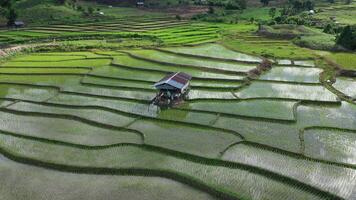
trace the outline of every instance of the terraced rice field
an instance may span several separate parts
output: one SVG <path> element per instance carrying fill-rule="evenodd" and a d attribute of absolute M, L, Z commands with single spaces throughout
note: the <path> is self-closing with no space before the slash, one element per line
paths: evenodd
<path fill-rule="evenodd" d="M 84 199 L 94 197 L 101 199 L 114 199 L 118 196 L 128 199 L 276 199 L 356 199 L 356 104 L 342 101 L 319 82 L 319 74 L 323 71 L 311 61 L 280 61 L 258 77 L 251 78 L 248 73 L 257 67 L 262 58 L 236 52 L 215 43 L 190 47 L 174 47 L 155 49 L 125 49 L 118 51 L 60 52 L 36 53 L 15 57 L 1 64 L 0 69 L 0 173 L 4 184 L 0 187 L 0 193 L 6 199 L 23 199 L 27 198 L 48 199 L 66 191 L 64 198 Z M 166 74 L 176 71 L 192 74 L 191 89 L 187 99 L 181 105 L 168 109 L 161 109 L 150 103 L 156 92 L 152 85 Z M 334 86 L 350 96 L 354 95 L 352 89 L 348 89 L 343 82 L 338 80 Z M 117 27 L 113 23 L 104 27 Z M 128 28 L 122 24 L 116 28 Z M 36 29 L 51 31 L 44 27 Z M 353 84 L 355 80 L 346 80 Z M 142 25 L 136 24 L 139 30 Z M 149 29 L 160 27 L 155 25 Z"/>
<path fill-rule="evenodd" d="M 63 43 L 69 45 L 97 47 L 103 45 L 107 47 L 117 47 L 126 46 L 123 42 L 116 39 L 129 38 L 140 38 L 139 43 L 135 44 L 130 43 L 129 46 L 143 45 L 145 43 L 142 39 L 154 39 L 158 42 L 171 45 L 192 44 L 197 44 L 207 42 L 212 42 L 217 40 L 219 36 L 217 26 L 205 23 L 194 23 L 194 27 L 191 22 L 184 20 L 179 20 L 169 17 L 161 18 L 163 17 L 135 17 L 135 19 L 120 18 L 112 21 L 83 23 L 79 24 L 61 25 L 53 25 L 30 27 L 18 30 L 0 30 L 0 45 L 4 45 L 21 43 L 49 41 L 68 41 Z M 70 39 L 80 39 L 79 41 Z M 149 41 L 146 45 L 150 45 Z"/>

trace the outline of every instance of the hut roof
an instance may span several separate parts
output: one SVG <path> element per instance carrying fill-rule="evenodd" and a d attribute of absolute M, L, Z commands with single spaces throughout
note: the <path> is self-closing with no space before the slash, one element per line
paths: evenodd
<path fill-rule="evenodd" d="M 192 77 L 188 74 L 181 72 L 175 72 L 177 73 L 173 73 L 169 74 L 162 79 L 153 85 L 158 89 L 177 89 L 182 90 L 186 88 L 189 84 L 189 80 L 190 81 Z"/>

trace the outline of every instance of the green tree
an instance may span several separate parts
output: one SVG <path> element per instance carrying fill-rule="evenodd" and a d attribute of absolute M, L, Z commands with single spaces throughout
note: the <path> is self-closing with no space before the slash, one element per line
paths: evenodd
<path fill-rule="evenodd" d="M 92 15 L 94 11 L 94 8 L 90 6 L 90 7 L 87 8 L 88 14 Z"/>
<path fill-rule="evenodd" d="M 276 9 L 277 8 L 274 7 L 270 8 L 269 13 L 269 15 L 273 20 L 276 14 Z"/>
<path fill-rule="evenodd" d="M 260 1 L 263 5 L 264 6 L 268 6 L 270 0 L 260 0 Z"/>
<path fill-rule="evenodd" d="M 14 8 L 10 8 L 8 13 L 7 16 L 6 15 L 8 22 L 7 20 L 7 25 L 10 26 L 14 25 L 15 22 L 18 16 L 16 10 Z"/>
<path fill-rule="evenodd" d="M 353 27 L 353 28 L 349 25 L 345 27 L 344 27 L 341 33 L 337 38 L 337 44 L 338 44 L 350 50 L 356 50 L 356 27 Z"/>

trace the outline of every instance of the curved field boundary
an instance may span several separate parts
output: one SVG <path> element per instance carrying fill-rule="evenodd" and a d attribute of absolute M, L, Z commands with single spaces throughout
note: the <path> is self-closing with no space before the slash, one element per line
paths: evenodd
<path fill-rule="evenodd" d="M 16 61 L 12 61 L 10 62 L 21 63 L 25 63 L 29 62 L 38 63 L 44 63 L 59 62 L 72 61 L 76 61 L 93 60 L 106 60 L 110 59 L 111 61 L 112 57 L 108 57 L 106 58 L 104 57 L 90 58 L 87 57 L 83 59 L 67 59 L 51 61 L 47 61 L 33 60 L 24 60 Z"/>
<path fill-rule="evenodd" d="M 275 80 L 269 80 L 256 78 L 252 78 L 250 77 L 253 81 L 260 82 L 266 82 L 287 84 L 298 85 L 303 85 L 318 86 L 322 86 L 322 84 L 321 83 L 309 82 L 301 82 L 291 81 Z"/>
<path fill-rule="evenodd" d="M 137 67 L 124 65 L 118 64 L 114 62 L 109 65 L 111 66 L 128 69 L 129 70 L 134 70 L 148 72 L 155 72 L 165 74 L 173 72 L 168 70 L 166 70 L 168 71 L 156 69 L 144 68 Z M 207 78 L 203 77 L 193 76 L 193 81 L 194 79 L 198 80 L 215 81 L 225 81 L 230 82 L 228 81 L 235 82 L 240 82 L 242 83 L 246 81 L 243 79 L 233 79 L 215 78 Z M 227 73 L 216 73 L 219 74 L 229 74 Z M 203 71 L 202 69 L 202 72 L 210 72 L 205 70 Z M 190 67 L 191 69 L 195 69 L 196 68 Z M 130 80 L 135 80 L 133 79 L 127 79 Z"/>
<path fill-rule="evenodd" d="M 129 52 L 124 52 L 126 53 L 133 58 L 139 59 L 155 63 L 158 63 L 164 65 L 170 65 L 180 67 L 193 67 L 199 69 L 201 69 L 207 71 L 215 72 L 219 72 L 238 75 L 246 76 L 249 74 L 246 72 L 242 72 L 227 70 L 219 69 L 215 68 L 211 68 L 199 66 L 191 65 L 186 65 L 171 63 L 154 60 L 139 56 L 136 55 Z"/>
<path fill-rule="evenodd" d="M 217 188 L 202 182 L 199 179 L 169 170 L 133 168 L 115 168 L 93 167 L 89 167 L 70 165 L 61 164 L 43 161 L 38 159 L 28 158 L 18 154 L 12 153 L 8 150 L 4 148 L 0 148 L 0 152 L 7 157 L 12 160 L 26 164 L 66 172 L 81 173 L 96 174 L 137 175 L 156 176 L 168 178 L 191 185 L 192 187 L 199 188 L 206 192 L 214 195 L 224 199 L 239 199 L 238 194 L 234 194 L 222 188 Z M 192 156 L 191 155 L 172 151 L 147 145 L 134 145 L 126 144 L 129 146 L 134 146 L 169 156 L 177 157 L 192 162 L 212 166 L 218 166 L 233 169 L 238 169 L 269 178 L 287 185 L 291 187 L 296 187 L 304 191 L 323 198 L 332 199 L 342 199 L 342 198 L 331 193 L 312 186 L 294 179 L 257 167 L 240 163 L 222 161 L 213 159 L 207 159 L 202 157 Z M 76 145 L 74 146 L 69 143 L 62 143 L 59 145 L 69 145 L 75 148 L 83 148 Z M 47 143 L 53 141 L 38 141 Z"/>
<path fill-rule="evenodd" d="M 125 131 L 133 133 L 137 135 L 141 138 L 143 144 L 145 138 L 143 137 L 145 137 L 143 133 L 137 130 L 126 128 L 124 127 L 126 126 L 120 127 L 109 124 L 102 123 L 91 120 L 73 115 L 65 114 L 58 114 L 42 112 L 37 112 L 23 111 L 15 110 L 11 108 L 11 105 L 9 105 L 4 108 L 0 108 L 0 111 L 8 113 L 21 115 L 26 116 L 37 116 L 51 118 L 56 119 L 60 118 L 61 119 L 67 119 L 83 123 L 91 126 L 95 126 L 100 128 L 114 130 L 121 131 Z"/>
<path fill-rule="evenodd" d="M 305 144 L 304 139 L 305 135 L 305 131 L 310 130 L 326 130 L 333 131 L 331 130 L 340 131 L 356 134 L 356 130 L 350 129 L 341 128 L 335 127 L 317 126 L 310 126 L 302 129 L 300 129 L 299 134 L 300 141 L 302 142 L 301 149 L 302 147 L 301 152 L 304 156 L 305 152 Z M 345 163 L 341 163 L 329 161 L 325 161 L 325 162 L 332 163 L 337 163 L 341 166 L 347 167 L 350 168 L 356 169 L 356 165 Z"/>
<path fill-rule="evenodd" d="M 297 153 L 284 150 L 279 148 L 273 147 L 263 144 L 245 140 L 239 142 L 237 142 L 230 145 L 223 151 L 220 154 L 221 158 L 222 157 L 224 153 L 234 146 L 237 145 L 242 144 L 250 146 L 256 148 L 262 149 L 268 151 L 274 152 L 279 154 L 291 157 L 298 159 L 308 160 L 309 161 L 326 164 L 328 165 L 346 168 L 352 169 L 356 169 L 356 166 L 344 163 L 340 163 L 326 160 L 315 158 L 310 157 L 306 156 L 302 153 Z"/>
<path fill-rule="evenodd" d="M 160 51 L 166 53 L 174 54 L 176 55 L 190 57 L 194 58 L 198 58 L 214 60 L 219 60 L 227 62 L 245 63 L 248 64 L 258 64 L 261 62 L 249 61 L 237 60 L 233 59 L 223 58 L 219 58 L 206 56 L 196 55 L 185 53 L 181 53 L 168 50 L 160 48 L 154 48 L 154 50 Z M 192 45 L 191 47 L 198 46 L 196 45 Z"/>

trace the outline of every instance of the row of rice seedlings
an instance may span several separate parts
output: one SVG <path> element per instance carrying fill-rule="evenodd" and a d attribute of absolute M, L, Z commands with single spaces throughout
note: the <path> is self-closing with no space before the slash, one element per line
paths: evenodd
<path fill-rule="evenodd" d="M 0 83 L 0 98 L 12 99 L 25 100 L 40 101 L 44 101 L 55 95 L 58 91 L 58 89 L 50 87 L 42 87 L 31 85 L 18 84 Z"/>
<path fill-rule="evenodd" d="M 185 37 L 180 38 L 176 38 L 168 39 L 164 40 L 164 43 L 168 45 L 194 45 L 211 42 L 216 42 L 214 41 L 218 40 L 218 35 L 214 35 L 210 36 L 211 35 L 206 36 L 194 35 L 196 36 L 191 36 L 184 38 Z"/>
<path fill-rule="evenodd" d="M 46 36 L 48 36 L 48 34 L 44 33 L 39 33 L 28 31 L 8 31 L 0 34 L 3 36 L 7 36 L 9 35 L 11 36 L 15 35 L 16 36 L 31 37 Z"/>
<path fill-rule="evenodd" d="M 76 86 L 68 85 L 63 85 L 63 87 L 61 87 L 61 91 L 64 92 L 76 94 L 80 94 L 99 97 L 104 97 L 122 99 L 137 100 L 142 102 L 146 102 L 150 101 L 155 97 L 156 93 L 155 91 L 147 90 L 136 88 L 109 88 L 98 85 L 74 85 Z"/>
<path fill-rule="evenodd" d="M 254 145 L 240 143 L 242 144 L 237 144 L 231 147 L 223 154 L 222 159 L 229 161 L 242 163 L 262 168 L 301 181 L 299 182 L 307 183 L 317 188 L 337 195 L 345 199 L 352 199 L 352 191 L 356 184 L 354 177 L 356 176 L 356 170 L 335 165 L 318 162 L 293 154 L 286 153 L 282 151 L 278 151 Z M 309 146 L 313 149 L 313 144 Z"/>
<path fill-rule="evenodd" d="M 106 77 L 96 76 L 88 75 L 90 76 L 86 76 L 82 79 L 81 83 L 85 85 L 91 85 L 106 86 L 116 88 L 114 87 L 123 88 L 138 88 L 152 90 L 154 89 L 153 84 L 155 82 L 150 82 L 134 80 L 121 79 L 115 78 L 110 78 Z"/>
<path fill-rule="evenodd" d="M 203 45 L 192 47 L 183 47 L 167 48 L 163 48 L 164 50 L 169 51 L 175 53 L 191 55 L 198 56 L 215 58 L 219 59 L 223 59 L 236 61 L 255 62 L 261 62 L 261 58 L 256 57 L 230 50 L 221 45 L 217 44 L 205 44 L 207 45 Z"/>
<path fill-rule="evenodd" d="M 169 149 L 176 151 L 192 154 L 199 156 L 207 157 L 212 158 L 217 158 L 220 152 L 230 145 L 236 142 L 241 141 L 241 138 L 233 134 L 209 129 L 179 125 L 175 123 L 171 123 L 147 120 L 140 120 L 127 127 L 131 129 L 137 130 L 145 134 L 145 144 L 156 146 Z"/>
<path fill-rule="evenodd" d="M 261 120 L 231 117 L 225 116 L 221 116 L 214 125 L 214 127 L 223 128 L 227 128 L 231 130 L 235 131 L 239 133 L 248 141 L 265 145 L 275 148 L 280 149 L 287 151 L 296 153 L 300 153 L 301 145 L 299 134 L 299 128 L 293 123 L 287 122 L 281 123 L 281 121 L 272 122 L 271 120 Z"/>
<path fill-rule="evenodd" d="M 157 36 L 163 40 L 173 39 L 177 39 L 184 36 L 187 37 L 191 38 L 193 36 L 207 36 L 216 35 L 216 31 L 204 31 L 198 30 L 200 31 L 189 31 L 183 32 L 179 34 L 179 37 L 176 36 L 175 33 L 171 33 L 167 34 L 155 35 Z"/>
<path fill-rule="evenodd" d="M 139 200 L 143 197 L 149 199 L 164 200 L 168 198 L 172 200 L 216 200 L 215 196 L 209 194 L 203 191 L 171 179 L 161 177 L 157 177 L 126 175 L 119 175 L 115 176 L 105 175 L 65 173 L 58 171 L 34 167 L 15 162 L 1 155 L 0 156 L 1 161 L 0 166 L 0 175 L 2 178 L 1 194 L 4 199 L 14 199 L 18 200 L 35 199 L 45 199 L 49 198 L 53 200 L 68 199 L 73 198 L 73 194 L 78 199 L 90 199 L 94 196 L 99 199 L 114 200 L 119 196 L 124 199 Z M 25 190 L 22 188 L 29 188 L 30 186 L 31 190 Z M 12 181 L 16 179 L 16 184 Z M 159 187 L 159 192 L 156 191 Z"/>
<path fill-rule="evenodd" d="M 188 123 L 199 124 L 209 126 L 215 122 L 219 116 L 217 115 L 219 114 L 211 113 L 205 113 L 191 112 L 188 110 L 168 109 L 161 109 L 157 116 L 158 119 L 162 119 L 166 120 L 184 122 Z"/>
<path fill-rule="evenodd" d="M 136 69 L 112 66 L 103 66 L 105 67 L 96 68 L 92 71 L 89 73 L 92 75 L 100 76 L 104 77 L 119 78 L 125 80 L 135 80 L 140 81 L 144 80 L 146 81 L 155 82 L 161 79 L 166 73 L 162 72 L 156 72 L 154 71 L 150 72 L 146 72 L 142 70 L 138 69 Z"/>
<path fill-rule="evenodd" d="M 240 80 L 241 80 L 245 77 L 243 76 L 226 74 L 209 72 L 208 71 L 204 71 L 200 68 L 188 67 L 181 67 L 173 65 L 163 64 L 152 62 L 146 60 L 142 60 L 134 58 L 130 56 L 124 55 L 120 55 L 122 56 L 115 56 L 113 62 L 111 63 L 123 66 L 132 67 L 138 69 L 157 71 L 168 72 L 175 72 L 179 71 L 187 73 L 191 75 L 195 78 L 214 79 Z"/>
<path fill-rule="evenodd" d="M 53 52 L 37 53 L 32 55 L 41 56 L 48 57 L 46 56 L 53 57 L 56 59 L 62 59 L 62 57 L 67 57 L 67 55 L 69 59 L 70 55 L 72 57 L 83 57 L 89 59 L 98 58 L 102 59 L 103 58 L 111 59 L 111 56 L 109 55 L 102 55 L 95 53 L 97 52 L 82 51 L 80 52 Z"/>
<path fill-rule="evenodd" d="M 103 126 L 110 127 L 124 127 L 132 123 L 137 119 L 134 117 L 104 110 L 93 108 L 85 108 L 65 106 L 58 106 L 50 104 L 37 103 L 25 102 L 18 102 L 6 108 L 7 109 L 24 112 L 31 112 L 47 114 L 53 114 L 70 116 L 74 116 L 78 118 L 84 119 L 94 124 L 93 122 L 99 123 Z"/>
<path fill-rule="evenodd" d="M 216 99 L 224 99 L 228 100 L 237 99 L 237 97 L 232 93 L 234 92 L 225 91 L 217 90 L 219 89 L 214 90 L 202 89 L 191 89 L 188 95 L 188 99 L 192 100 L 207 99 L 215 100 Z"/>
<path fill-rule="evenodd" d="M 136 56 L 158 62 L 166 64 L 188 66 L 193 66 L 198 67 L 215 69 L 224 70 L 232 72 L 247 72 L 255 68 L 255 65 L 239 64 L 227 62 L 223 62 L 215 60 L 207 60 L 181 56 L 176 55 L 162 52 L 154 50 L 133 50 L 129 52 Z"/>
<path fill-rule="evenodd" d="M 337 77 L 336 80 L 336 82 L 332 85 L 333 87 L 347 96 L 354 98 L 356 98 L 356 79 L 350 78 L 341 77 Z"/>
<path fill-rule="evenodd" d="M 261 80 L 285 81 L 288 82 L 309 83 L 319 83 L 319 75 L 322 71 L 322 69 L 316 68 L 308 68 L 308 69 L 300 67 L 293 67 L 282 66 L 278 67 L 274 67 L 266 73 L 261 75 L 259 78 Z"/>
<path fill-rule="evenodd" d="M 57 87 L 62 87 L 65 85 L 73 85 L 71 86 L 79 85 L 81 78 L 82 80 L 82 75 L 80 74 L 42 74 L 38 73 L 40 74 L 0 74 L 0 82 L 6 83 L 14 83 L 14 84 L 18 83 L 27 84 L 30 88 L 33 84 L 34 86 L 39 85 L 44 85 Z"/>
<path fill-rule="evenodd" d="M 60 56 L 35 54 L 31 54 L 29 55 L 23 55 L 15 57 L 11 59 L 11 62 L 37 62 L 35 61 L 44 62 L 55 62 L 62 61 L 75 60 L 83 59 L 87 58 L 83 55 L 82 56 L 78 55 L 66 55 Z"/>
<path fill-rule="evenodd" d="M 317 128 L 313 129 L 309 129 L 304 131 L 304 139 L 305 147 L 304 154 L 310 157 L 317 158 L 334 162 L 349 164 L 355 166 L 356 166 L 356 130 L 352 131 L 334 130 L 320 129 Z"/>
<path fill-rule="evenodd" d="M 84 75 L 88 73 L 90 70 L 91 69 L 83 68 L 72 68 L 66 67 L 68 68 L 55 68 L 51 67 L 47 68 L 31 68 L 27 67 L 21 68 L 10 67 L 8 68 L 0 67 L 0 74 L 27 74 L 31 75 L 38 74 L 80 74 Z"/>
<path fill-rule="evenodd" d="M 335 127 L 356 130 L 356 105 L 342 101 L 340 105 L 307 105 L 309 104 L 303 105 L 299 105 L 297 109 L 297 120 L 299 124 L 304 127 L 316 126 Z"/>
<path fill-rule="evenodd" d="M 9 106 L 10 105 L 15 102 L 13 101 L 12 101 L 0 99 L 0 108 Z"/>
<path fill-rule="evenodd" d="M 281 59 L 277 59 L 276 62 L 280 65 L 289 65 L 293 66 L 308 67 L 315 67 L 315 63 L 314 60 L 295 60 Z"/>
<path fill-rule="evenodd" d="M 204 101 L 196 101 L 190 102 L 184 106 L 184 109 L 206 111 L 224 114 L 255 117 L 266 118 L 281 120 L 294 120 L 294 108 L 296 105 L 297 101 L 285 101 L 273 100 L 263 99 L 265 100 L 257 99 L 251 100 L 244 100 L 240 101 L 232 100 L 226 100 Z"/>
<path fill-rule="evenodd" d="M 27 115 L 22 112 L 18 113 L 12 113 L 12 110 L 7 110 L 6 112 L 2 111 L 0 113 L 0 131 L 15 133 L 22 136 L 28 136 L 64 142 L 68 142 L 81 145 L 92 146 L 103 146 L 124 143 L 142 143 L 142 137 L 136 133 L 123 130 L 112 129 L 90 125 L 87 123 L 83 123 L 80 121 L 76 121 L 63 114 L 62 117 L 50 116 L 42 115 L 44 116 L 36 115 L 29 113 Z"/>
<path fill-rule="evenodd" d="M 14 61 L 14 62 L 10 60 L 2 64 L 2 66 L 9 67 L 98 67 L 108 65 L 111 63 L 111 59 L 106 59 L 102 58 L 104 59 L 89 59 L 60 61 L 54 61 L 50 62 L 44 61 L 45 62 L 34 61 L 30 61 L 18 62 Z"/>
<path fill-rule="evenodd" d="M 36 165 L 40 160 L 46 167 L 78 172 L 83 171 L 95 173 L 101 173 L 120 174 L 121 170 L 125 171 L 129 174 L 139 173 L 148 175 L 163 176 L 183 181 L 189 184 L 197 186 L 225 198 L 234 199 L 286 199 L 291 196 L 295 196 L 305 199 L 340 199 L 339 197 L 322 191 L 299 182 L 284 178 L 273 173 L 250 166 L 242 165 L 232 165 L 235 167 L 230 168 L 225 165 L 217 165 L 213 164 L 207 165 L 208 161 L 204 159 L 198 158 L 197 161 L 187 160 L 181 157 L 176 157 L 171 154 L 164 154 L 157 151 L 149 151 L 139 147 L 129 146 L 114 147 L 109 149 L 100 149 L 89 151 L 85 149 L 75 147 L 49 143 L 38 140 L 33 140 L 6 135 L 0 135 L 0 146 L 8 155 L 19 161 L 32 163 Z"/>
<path fill-rule="evenodd" d="M 304 100 L 311 101 L 332 102 L 338 102 L 337 96 L 325 88 L 321 86 L 307 85 L 302 85 L 283 83 L 278 83 L 256 82 L 251 83 L 247 88 L 236 93 L 238 97 L 243 99 L 258 98 L 278 98 L 287 99 Z"/>

